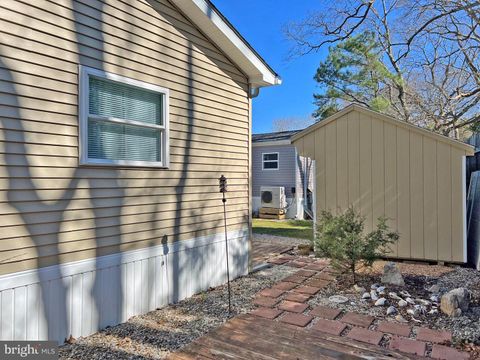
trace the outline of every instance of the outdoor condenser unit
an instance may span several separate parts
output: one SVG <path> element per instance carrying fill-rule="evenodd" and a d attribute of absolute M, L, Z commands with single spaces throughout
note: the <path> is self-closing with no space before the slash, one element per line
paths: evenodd
<path fill-rule="evenodd" d="M 261 206 L 267 208 L 274 208 L 281 209 L 286 207 L 285 187 L 262 186 L 260 190 L 261 192 Z"/>

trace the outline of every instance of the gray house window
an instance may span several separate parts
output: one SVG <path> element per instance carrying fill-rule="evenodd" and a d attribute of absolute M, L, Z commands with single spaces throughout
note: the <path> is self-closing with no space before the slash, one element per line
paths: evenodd
<path fill-rule="evenodd" d="M 278 170 L 279 168 L 279 154 L 278 152 L 274 152 L 272 153 L 263 153 L 262 156 L 262 169 L 265 170 Z"/>

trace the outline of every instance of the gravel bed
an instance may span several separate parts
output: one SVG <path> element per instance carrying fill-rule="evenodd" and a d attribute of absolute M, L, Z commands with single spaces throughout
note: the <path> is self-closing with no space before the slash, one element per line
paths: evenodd
<path fill-rule="evenodd" d="M 60 359 L 163 359 L 171 352 L 179 349 L 193 341 L 197 338 L 218 327 L 233 316 L 247 312 L 253 309 L 252 300 L 257 292 L 294 273 L 298 270 L 287 266 L 274 266 L 237 279 L 231 282 L 233 314 L 228 314 L 228 306 L 227 287 L 224 285 L 196 295 L 181 302 L 140 316 L 134 316 L 124 323 L 103 330 L 89 336 L 71 340 L 71 344 L 66 344 L 60 348 Z"/>
<path fill-rule="evenodd" d="M 278 236 L 265 234 L 253 234 L 254 241 L 265 242 L 275 244 L 282 244 L 295 246 L 307 244 L 310 244 L 310 241 L 306 239 L 294 238 Z"/>

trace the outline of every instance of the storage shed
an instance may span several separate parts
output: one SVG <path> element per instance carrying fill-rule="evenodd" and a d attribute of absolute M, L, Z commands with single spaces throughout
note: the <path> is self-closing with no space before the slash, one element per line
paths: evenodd
<path fill-rule="evenodd" d="M 474 149 L 469 145 L 370 110 L 358 105 L 351 105 L 338 113 L 307 128 L 293 137 L 293 143 L 297 148 L 299 155 L 315 159 L 315 209 L 317 216 L 322 210 L 339 211 L 353 205 L 366 219 L 366 231 L 371 230 L 380 216 L 388 216 L 390 228 L 398 230 L 400 238 L 388 256 L 394 258 L 466 263 L 467 259 L 466 228 L 466 196 L 465 157 L 474 154 Z"/>

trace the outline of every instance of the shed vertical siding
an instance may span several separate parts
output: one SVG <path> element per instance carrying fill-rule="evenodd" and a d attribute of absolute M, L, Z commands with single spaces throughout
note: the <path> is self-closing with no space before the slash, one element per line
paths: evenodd
<path fill-rule="evenodd" d="M 462 160 L 468 153 L 466 146 L 372 112 L 355 108 L 316 126 L 294 141 L 301 155 L 313 157 L 316 161 L 316 197 L 318 210 L 340 211 L 352 206 L 366 218 L 366 229 L 371 231 L 380 216 L 389 217 L 389 225 L 400 233 L 400 239 L 392 248 L 389 256 L 408 259 L 464 262 L 464 250 Z M 315 146 L 306 146 L 306 141 L 315 135 Z"/>

